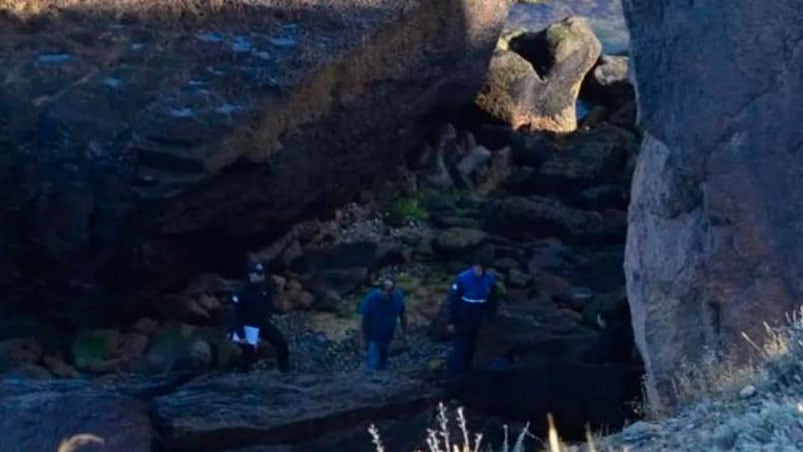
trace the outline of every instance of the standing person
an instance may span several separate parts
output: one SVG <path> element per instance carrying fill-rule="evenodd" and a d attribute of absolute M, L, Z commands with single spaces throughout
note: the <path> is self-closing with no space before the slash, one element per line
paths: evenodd
<path fill-rule="evenodd" d="M 361 349 L 367 347 L 367 368 L 374 370 L 384 370 L 387 364 L 390 344 L 394 336 L 397 320 L 401 326 L 401 338 L 406 341 L 407 325 L 407 318 L 405 310 L 404 293 L 395 287 L 394 281 L 388 279 L 384 281 L 381 289 L 374 289 L 364 298 L 359 307 L 359 312 L 362 316 L 360 332 Z"/>
<path fill-rule="evenodd" d="M 496 297 L 497 291 L 495 275 L 487 269 L 488 265 L 486 259 L 475 259 L 472 267 L 457 276 L 451 287 L 447 301 L 448 332 L 453 335 L 453 344 L 448 366 L 450 375 L 454 377 L 471 369 L 478 335 L 484 319 L 494 320 L 497 309 L 497 302 Z"/>
<path fill-rule="evenodd" d="M 287 342 L 283 335 L 270 321 L 270 316 L 273 310 L 271 301 L 273 293 L 271 285 L 267 282 L 267 274 L 265 266 L 260 263 L 249 263 L 247 281 L 232 294 L 231 300 L 234 308 L 233 323 L 230 330 L 231 338 L 241 344 L 243 353 L 239 367 L 241 371 L 248 371 L 256 360 L 259 339 L 265 340 L 273 346 L 276 352 L 279 370 L 283 372 L 289 372 L 289 350 Z"/>

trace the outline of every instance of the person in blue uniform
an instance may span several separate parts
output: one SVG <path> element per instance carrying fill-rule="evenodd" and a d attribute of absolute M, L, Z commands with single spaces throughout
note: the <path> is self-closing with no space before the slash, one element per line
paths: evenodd
<path fill-rule="evenodd" d="M 407 321 L 403 291 L 397 289 L 393 280 L 385 280 L 381 289 L 374 289 L 364 298 L 359 307 L 359 313 L 362 317 L 360 331 L 361 346 L 364 350 L 367 346 L 367 367 L 372 370 L 383 370 L 387 367 L 390 345 L 394 336 L 397 324 L 401 325 L 402 339 L 406 339 Z"/>
<path fill-rule="evenodd" d="M 448 371 L 451 376 L 458 376 L 471 369 L 479 332 L 485 320 L 494 321 L 497 310 L 497 283 L 495 275 L 488 270 L 488 264 L 487 260 L 480 258 L 468 269 L 457 275 L 450 289 L 447 300 L 447 330 L 453 337 L 452 351 L 448 361 Z"/>

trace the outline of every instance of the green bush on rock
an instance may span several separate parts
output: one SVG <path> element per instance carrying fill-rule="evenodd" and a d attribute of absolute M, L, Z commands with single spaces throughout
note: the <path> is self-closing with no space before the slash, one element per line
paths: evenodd
<path fill-rule="evenodd" d="M 112 358 L 116 347 L 114 340 L 114 335 L 109 332 L 101 330 L 86 330 L 78 333 L 73 342 L 71 349 L 75 364 L 79 368 L 88 368 L 94 363 L 106 360 Z"/>
<path fill-rule="evenodd" d="M 386 219 L 393 224 L 400 224 L 411 221 L 425 221 L 428 217 L 428 212 L 421 204 L 420 200 L 416 198 L 406 197 L 393 199 L 386 209 Z"/>

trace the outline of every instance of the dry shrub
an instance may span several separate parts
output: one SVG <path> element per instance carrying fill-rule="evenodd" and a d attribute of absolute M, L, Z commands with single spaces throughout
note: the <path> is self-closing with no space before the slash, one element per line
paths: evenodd
<path fill-rule="evenodd" d="M 746 385 L 770 377 L 770 381 L 784 376 L 790 366 L 797 368 L 797 364 L 803 356 L 803 306 L 787 315 L 784 323 L 779 326 L 771 326 L 764 321 L 764 338 L 759 342 L 742 332 L 742 336 L 745 341 L 742 347 L 750 347 L 753 356 L 749 361 L 738 360 L 732 355 L 719 355 L 711 351 L 704 352 L 702 361 L 696 363 L 683 362 L 679 366 L 679 370 L 673 378 L 673 390 L 679 406 L 683 407 L 707 397 L 737 391 Z"/>
<path fill-rule="evenodd" d="M 75 452 L 81 447 L 90 444 L 97 444 L 104 445 L 104 440 L 92 434 L 78 434 L 62 441 L 58 448 L 58 452 Z"/>

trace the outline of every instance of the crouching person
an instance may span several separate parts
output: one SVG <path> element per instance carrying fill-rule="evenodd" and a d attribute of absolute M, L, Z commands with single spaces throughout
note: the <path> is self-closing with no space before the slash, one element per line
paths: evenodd
<path fill-rule="evenodd" d="M 397 321 L 401 326 L 402 339 L 406 341 L 407 321 L 405 310 L 404 294 L 397 288 L 392 280 L 385 280 L 381 289 L 373 289 L 363 300 L 359 308 L 359 312 L 362 317 L 360 331 L 360 343 L 363 350 L 367 349 L 367 367 L 372 370 L 383 370 L 387 367 L 390 345 L 394 337 Z"/>

